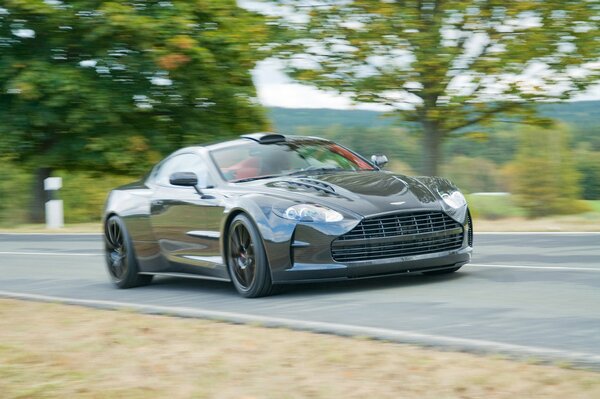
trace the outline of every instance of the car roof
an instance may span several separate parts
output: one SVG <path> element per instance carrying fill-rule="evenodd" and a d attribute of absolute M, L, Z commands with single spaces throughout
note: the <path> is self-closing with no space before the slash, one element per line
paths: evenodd
<path fill-rule="evenodd" d="M 322 138 L 311 136 L 282 135 L 274 133 L 254 133 L 251 134 L 240 136 L 240 138 L 226 141 L 217 142 L 210 144 L 189 146 L 181 148 L 168 155 L 165 159 L 184 153 L 194 153 L 203 154 L 211 151 L 218 150 L 252 142 L 256 142 L 260 143 L 261 136 L 278 136 L 283 139 L 275 140 L 266 139 L 262 144 L 266 145 L 274 143 L 280 143 L 285 142 L 299 144 L 333 143 L 332 141 Z"/>
<path fill-rule="evenodd" d="M 300 144 L 304 143 L 308 144 L 311 143 L 333 143 L 329 140 L 317 137 L 309 136 L 281 135 L 281 134 L 266 132 L 257 133 L 240 136 L 240 138 L 232 140 L 199 146 L 195 146 L 190 148 L 204 148 L 210 151 L 217 150 L 242 144 L 250 142 L 255 142 L 263 144 L 267 144 L 287 142 Z"/>

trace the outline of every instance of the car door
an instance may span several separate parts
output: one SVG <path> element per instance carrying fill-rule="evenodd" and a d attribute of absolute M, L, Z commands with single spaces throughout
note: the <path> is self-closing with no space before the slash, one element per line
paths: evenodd
<path fill-rule="evenodd" d="M 220 227 L 223 214 L 222 196 L 213 188 L 202 188 L 202 195 L 198 193 L 194 187 L 185 187 L 172 185 L 169 180 L 170 176 L 176 172 L 194 172 L 198 176 L 208 176 L 206 162 L 196 153 L 182 153 L 167 159 L 157 172 L 154 178 L 154 192 L 151 202 L 151 213 L 150 217 L 152 228 L 164 258 L 169 261 L 168 271 L 194 273 L 217 277 L 227 277 L 220 251 Z"/>

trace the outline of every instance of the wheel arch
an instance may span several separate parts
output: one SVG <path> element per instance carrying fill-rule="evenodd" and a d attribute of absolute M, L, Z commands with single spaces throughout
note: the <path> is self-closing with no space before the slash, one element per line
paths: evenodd
<path fill-rule="evenodd" d="M 228 235 L 229 229 L 233 221 L 238 215 L 242 214 L 246 216 L 258 231 L 265 253 L 269 273 L 273 278 L 273 273 L 269 257 L 269 253 L 263 232 L 261 229 L 259 224 L 248 210 L 240 207 L 231 210 L 225 219 L 223 226 L 221 237 L 221 252 L 226 268 L 228 274 L 230 274 L 227 266 L 228 258 L 227 260 L 228 240 Z M 231 274 L 229 277 L 232 278 Z"/>

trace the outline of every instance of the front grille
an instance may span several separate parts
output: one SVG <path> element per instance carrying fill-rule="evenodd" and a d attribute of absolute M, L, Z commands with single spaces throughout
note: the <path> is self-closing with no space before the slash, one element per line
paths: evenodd
<path fill-rule="evenodd" d="M 463 226 L 444 213 L 435 211 L 425 211 L 421 212 L 404 213 L 364 219 L 351 231 L 337 238 L 332 244 L 332 255 L 334 260 L 340 262 L 348 262 L 390 258 L 433 253 L 458 249 L 462 246 L 464 235 Z"/>

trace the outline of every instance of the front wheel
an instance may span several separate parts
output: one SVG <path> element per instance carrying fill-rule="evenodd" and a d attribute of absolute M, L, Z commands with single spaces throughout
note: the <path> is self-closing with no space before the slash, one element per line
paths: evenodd
<path fill-rule="evenodd" d="M 105 256 L 109 275 L 114 284 L 120 288 L 129 288 L 149 284 L 152 279 L 153 275 L 140 275 L 137 260 L 134 252 L 132 243 L 124 223 L 118 216 L 112 216 L 107 221 L 105 227 Z"/>
<path fill-rule="evenodd" d="M 227 266 L 234 285 L 238 292 L 243 296 L 249 298 L 255 298 L 269 295 L 272 290 L 272 284 L 270 272 L 264 247 L 260 234 L 252 221 L 245 214 L 239 214 L 233 220 L 228 230 L 227 247 Z"/>

